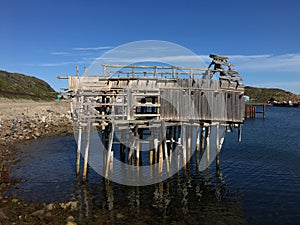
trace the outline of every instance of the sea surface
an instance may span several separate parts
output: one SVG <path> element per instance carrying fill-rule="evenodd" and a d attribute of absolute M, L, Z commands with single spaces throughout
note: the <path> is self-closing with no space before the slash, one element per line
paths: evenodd
<path fill-rule="evenodd" d="M 87 184 L 83 184 L 76 181 L 75 171 L 76 155 L 76 143 L 73 136 L 43 138 L 38 140 L 26 143 L 18 157 L 21 161 L 13 166 L 12 177 L 19 178 L 26 178 L 14 192 L 28 201 L 61 202 L 76 200 L 81 202 L 80 217 L 88 223 L 100 217 L 104 219 L 109 224 L 266 224 L 300 224 L 300 108 L 267 107 L 266 118 L 247 119 L 243 125 L 242 142 L 237 142 L 237 132 L 227 133 L 221 152 L 221 177 L 217 177 L 214 164 L 207 170 L 199 173 L 195 168 L 195 159 L 189 163 L 185 172 L 181 171 L 162 183 L 141 187 L 130 187 L 111 182 L 107 182 L 90 168 Z"/>

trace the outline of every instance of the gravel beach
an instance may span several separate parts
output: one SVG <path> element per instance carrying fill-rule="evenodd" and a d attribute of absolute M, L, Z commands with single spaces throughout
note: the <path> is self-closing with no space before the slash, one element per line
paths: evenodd
<path fill-rule="evenodd" d="M 9 224 L 61 224 L 76 225 L 75 219 L 78 208 L 78 202 L 53 203 L 47 204 L 39 202 L 26 203 L 13 194 L 4 194 L 9 190 L 13 188 L 18 188 L 20 180 L 27 178 L 13 179 L 10 178 L 10 167 L 16 161 L 15 156 L 17 152 L 22 146 L 22 142 L 48 136 L 69 134 L 72 133 L 72 125 L 70 111 L 70 103 L 66 101 L 56 102 L 37 102 L 29 100 L 16 100 L 0 98 L 0 225 Z"/>

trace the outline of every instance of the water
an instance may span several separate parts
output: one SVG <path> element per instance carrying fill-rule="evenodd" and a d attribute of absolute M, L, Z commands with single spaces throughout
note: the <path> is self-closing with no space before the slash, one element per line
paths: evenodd
<path fill-rule="evenodd" d="M 90 170 L 87 185 L 81 185 L 76 183 L 75 172 L 76 144 L 72 136 L 44 138 L 27 144 L 19 156 L 21 160 L 13 169 L 13 177 L 27 177 L 27 181 L 21 183 L 20 189 L 14 191 L 27 200 L 44 201 L 49 202 L 53 201 L 60 202 L 72 200 L 77 200 L 81 202 L 82 219 L 91 222 L 100 217 L 108 223 L 117 224 L 129 223 L 134 224 L 300 224 L 300 144 L 299 140 L 300 132 L 300 108 L 292 108 L 268 107 L 266 119 L 258 118 L 244 121 L 242 143 L 237 142 L 237 132 L 227 134 L 221 154 L 221 166 L 222 178 L 218 179 L 215 175 L 215 168 L 199 173 L 195 170 L 194 161 L 187 167 L 186 174 L 182 171 L 163 183 L 142 187 L 131 187 L 105 182 L 102 177 Z"/>

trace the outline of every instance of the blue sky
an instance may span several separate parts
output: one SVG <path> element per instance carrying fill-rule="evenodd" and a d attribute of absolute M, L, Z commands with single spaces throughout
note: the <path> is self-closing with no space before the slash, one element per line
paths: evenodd
<path fill-rule="evenodd" d="M 198 55 L 205 56 L 211 53 L 229 56 L 231 61 L 244 79 L 246 85 L 265 87 L 279 87 L 300 94 L 300 1 L 266 1 L 262 0 L 242 1 L 202 1 L 198 0 L 172 1 L 154 0 L 148 1 L 120 0 L 98 1 L 94 0 L 86 1 L 70 1 L 12 0 L 8 1 L 0 0 L 1 11 L 0 18 L 0 69 L 35 76 L 46 81 L 57 90 L 61 87 L 66 87 L 66 82 L 55 79 L 57 75 L 74 75 L 76 63 L 80 66 L 81 73 L 83 66 L 89 66 L 96 57 L 113 48 L 126 43 L 143 40 L 162 40 L 176 43 L 189 49 Z"/>

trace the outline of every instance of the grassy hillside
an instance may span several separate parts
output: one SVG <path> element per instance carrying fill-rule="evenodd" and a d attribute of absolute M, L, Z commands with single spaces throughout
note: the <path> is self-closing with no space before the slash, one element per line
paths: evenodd
<path fill-rule="evenodd" d="M 265 103 L 269 100 L 272 99 L 278 102 L 288 101 L 291 100 L 292 102 L 296 102 L 300 101 L 300 96 L 284 90 L 276 88 L 259 88 L 247 86 L 245 88 L 245 95 L 249 96 L 252 102 L 259 103 Z"/>
<path fill-rule="evenodd" d="M 35 77 L 25 75 L 16 73 L 12 73 L 0 70 L 0 97 L 13 98 L 21 98 L 39 100 L 49 100 L 54 99 L 56 95 L 55 92 L 48 83 Z"/>

